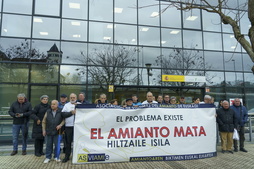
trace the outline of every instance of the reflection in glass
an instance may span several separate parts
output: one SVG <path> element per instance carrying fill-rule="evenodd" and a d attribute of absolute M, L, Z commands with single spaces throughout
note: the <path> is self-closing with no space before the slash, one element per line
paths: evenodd
<path fill-rule="evenodd" d="M 138 50 L 140 51 L 139 54 L 139 66 L 144 67 L 146 66 L 144 65 L 148 63 L 153 65 L 150 66 L 152 67 L 161 67 L 160 49 L 158 48 L 154 48 L 142 47 Z"/>
<path fill-rule="evenodd" d="M 245 96 L 245 100 L 244 101 L 246 105 L 247 108 L 253 112 L 254 104 L 253 99 L 254 101 L 254 88 L 245 88 L 245 92 L 246 92 Z"/>
<path fill-rule="evenodd" d="M 183 24 L 184 28 L 190 28 L 197 29 L 201 29 L 201 23 L 200 10 L 198 9 L 194 9 L 187 11 L 183 11 Z"/>
<path fill-rule="evenodd" d="M 188 75 L 190 71 L 190 70 L 201 69 L 203 70 L 204 68 L 204 59 L 201 53 L 197 50 L 183 50 L 179 49 L 167 50 L 163 49 L 162 54 L 162 59 L 161 64 L 162 62 L 162 68 L 166 68 L 170 71 L 167 73 L 183 75 Z M 174 69 L 178 69 L 179 70 L 174 70 Z"/>
<path fill-rule="evenodd" d="M 210 52 L 206 51 L 204 52 L 205 62 L 205 69 L 208 70 L 222 70 L 224 69 L 223 62 L 223 56 L 222 52 Z"/>
<path fill-rule="evenodd" d="M 59 42 L 55 41 L 38 40 L 34 40 L 33 42 L 32 40 L 32 49 L 36 51 L 38 53 L 34 56 L 37 58 L 37 62 L 57 63 L 62 63 L 61 58 L 62 60 L 62 53 L 59 48 L 60 44 Z"/>
<path fill-rule="evenodd" d="M 78 0 L 72 1 L 74 0 L 65 0 L 63 1 L 63 5 L 62 10 L 63 10 L 62 17 L 64 18 L 68 18 L 83 19 L 87 19 L 88 4 L 88 0 Z"/>
<path fill-rule="evenodd" d="M 61 45 L 61 50 L 63 53 L 62 59 L 62 63 L 75 64 L 86 64 L 87 62 L 87 45 L 86 43 L 82 43 L 66 42 L 62 42 Z"/>
<path fill-rule="evenodd" d="M 140 71 L 140 85 L 156 86 L 160 86 L 161 84 L 161 70 L 159 69 L 150 69 L 148 73 L 148 71 L 147 68 L 142 68 Z"/>
<path fill-rule="evenodd" d="M 224 51 L 233 51 L 240 52 L 241 50 L 241 45 L 237 41 L 234 36 L 233 34 L 223 34 L 223 41 Z"/>
<path fill-rule="evenodd" d="M 7 36 L 24 37 L 28 37 L 28 39 L 31 35 L 31 18 L 30 16 L 12 15 L 7 14 L 3 14 L 2 32 L 1 35 L 3 36 Z"/>
<path fill-rule="evenodd" d="M 60 0 L 35 0 L 35 14 L 44 15 L 48 15 L 59 16 L 60 14 Z"/>
<path fill-rule="evenodd" d="M 245 87 L 253 87 L 254 85 L 254 77 L 253 73 L 244 73 L 244 81 Z"/>
<path fill-rule="evenodd" d="M 215 98 L 215 102 L 218 102 L 223 99 L 224 100 L 226 100 L 225 88 L 219 87 L 212 87 L 208 89 L 211 91 L 205 93 L 209 95 L 210 95 Z M 203 99 L 204 98 L 200 99 L 203 100 Z"/>
<path fill-rule="evenodd" d="M 58 71 L 59 73 L 58 65 L 37 65 L 33 64 L 31 70 L 31 82 L 34 83 L 58 83 Z"/>
<path fill-rule="evenodd" d="M 160 29 L 158 28 L 142 26 L 139 26 L 139 41 L 140 45 L 147 45 L 156 46 L 160 46 Z"/>
<path fill-rule="evenodd" d="M 181 49 L 182 45 L 182 37 L 181 30 L 175 29 L 162 29 L 164 28 L 161 29 L 162 37 L 161 43 L 163 47 L 180 47 Z"/>
<path fill-rule="evenodd" d="M 202 33 L 198 31 L 192 31 L 184 30 L 183 32 L 183 36 L 184 42 L 183 40 L 184 48 L 190 48 L 201 49 L 203 48 L 202 41 Z"/>
<path fill-rule="evenodd" d="M 91 96 L 90 94 L 93 92 L 91 90 L 87 90 L 86 92 L 86 86 L 84 85 L 61 85 L 60 88 L 60 94 L 64 93 L 65 94 L 68 96 L 69 99 L 69 95 L 72 93 L 76 93 L 77 94 L 81 92 L 84 92 L 86 95 L 85 99 L 89 101 L 91 104 L 91 99 L 90 95 Z"/>
<path fill-rule="evenodd" d="M 1 92 L 0 98 L 1 102 L 0 103 L 0 109 L 2 110 L 6 110 L 6 115 L 10 115 L 8 113 L 9 108 L 16 99 L 17 94 L 21 93 L 25 93 L 27 97 L 28 85 L 20 84 L 0 84 L 0 94 Z"/>
<path fill-rule="evenodd" d="M 139 8 L 138 12 L 139 12 L 138 18 L 139 24 L 144 25 L 148 25 L 159 26 L 159 20 L 160 16 L 159 11 L 159 5 L 158 1 L 150 0 L 139 0 L 138 3 Z"/>
<path fill-rule="evenodd" d="M 220 50 L 221 52 L 222 48 L 222 38 L 220 33 L 212 33 L 204 32 L 204 48 L 208 50 Z"/>
<path fill-rule="evenodd" d="M 113 21 L 113 0 L 91 0 L 93 1 L 89 1 L 89 16 L 90 20 L 105 21 Z"/>
<path fill-rule="evenodd" d="M 86 83 L 87 67 L 85 66 L 73 66 L 65 65 L 61 65 L 60 70 L 60 81 L 61 83 L 76 84 L 84 84 Z"/>
<path fill-rule="evenodd" d="M 243 14 L 243 15 L 240 20 L 240 26 L 242 35 L 243 34 L 248 34 L 249 30 L 251 26 L 251 25 L 250 21 L 248 17 L 248 13 L 247 13 Z"/>
<path fill-rule="evenodd" d="M 246 71 L 250 72 L 252 68 L 253 64 L 253 63 L 249 55 L 247 54 L 243 54 L 243 67 L 244 71 Z"/>
<path fill-rule="evenodd" d="M 33 38 L 37 38 L 54 39 L 59 39 L 60 37 L 60 21 L 59 19 L 43 17 L 34 17 L 33 20 L 34 25 L 33 28 Z"/>
<path fill-rule="evenodd" d="M 114 24 L 115 30 L 115 41 L 116 43 L 133 44 L 137 44 L 137 26 L 126 25 L 120 24 L 116 24 L 115 26 Z M 113 29 L 113 24 L 112 27 Z"/>
<path fill-rule="evenodd" d="M 32 12 L 32 0 L 4 0 L 3 8 L 4 6 L 3 12 L 19 13 L 24 14 L 31 14 Z M 1 9 L 2 1 L 2 0 L 0 2 L 0 7 Z"/>
<path fill-rule="evenodd" d="M 136 10 L 137 3 L 136 5 L 137 1 L 135 0 L 127 0 L 129 1 L 123 0 L 115 0 L 115 6 L 114 10 L 115 20 L 117 22 L 124 23 L 128 23 L 137 24 L 137 8 Z"/>
<path fill-rule="evenodd" d="M 225 63 L 225 70 L 238 71 L 242 71 L 242 59 L 241 54 L 233 53 L 224 53 Z"/>
<path fill-rule="evenodd" d="M 40 97 L 43 95 L 47 95 L 49 96 L 49 100 L 52 100 L 57 99 L 58 101 L 58 99 L 56 95 L 57 91 L 57 86 L 38 86 L 32 85 L 31 88 L 31 97 L 30 101 L 33 107 L 36 105 L 37 105 L 41 103 L 40 101 Z M 50 101 L 48 102 L 50 105 Z"/>
<path fill-rule="evenodd" d="M 225 87 L 225 90 L 227 98 L 234 98 L 232 99 L 237 98 L 243 98 L 243 88 L 237 87 L 238 88 L 234 87 L 230 88 L 231 87 L 227 87 L 226 89 Z"/>
<path fill-rule="evenodd" d="M 128 68 L 137 64 L 136 54 L 136 50 L 135 48 L 126 46 L 118 45 L 112 46 L 114 45 L 89 45 L 89 49 L 88 62 L 89 65 L 96 65 L 94 66 L 90 66 L 88 70 L 88 77 L 89 75 L 88 83 L 93 84 L 98 84 L 102 86 L 104 85 L 115 84 L 123 85 L 127 83 L 128 79 L 128 77 L 134 73 L 132 68 Z"/>
<path fill-rule="evenodd" d="M 29 72 L 28 65 L 22 64 L 16 64 L 4 63 L 0 63 L 0 70 L 1 74 L 0 77 L 0 82 L 7 82 L 18 83 L 16 82 L 23 83 L 27 83 L 28 81 L 28 74 Z"/>
<path fill-rule="evenodd" d="M 177 8 L 168 8 L 167 10 L 163 12 L 160 16 L 161 16 L 161 26 L 164 27 L 170 27 L 181 28 L 181 11 L 176 9 Z M 167 6 L 164 5 L 161 5 L 161 8 L 164 9 L 164 8 L 169 6 L 165 5 Z"/>
<path fill-rule="evenodd" d="M 65 40 L 85 41 L 87 41 L 87 23 L 86 21 L 72 20 L 64 20 L 66 19 L 62 20 L 62 39 Z"/>
<path fill-rule="evenodd" d="M 225 72 L 216 72 L 208 71 L 205 73 L 206 79 L 206 86 L 220 87 L 225 86 L 224 73 Z"/>
<path fill-rule="evenodd" d="M 229 72 L 225 72 L 226 86 L 243 86 L 243 73 Z"/>
<path fill-rule="evenodd" d="M 89 25 L 89 41 L 98 42 L 105 42 L 109 43 L 110 41 L 112 44 L 113 40 L 113 27 L 112 23 L 106 23 L 94 22 L 90 22 Z"/>
<path fill-rule="evenodd" d="M 220 32 L 221 30 L 221 25 L 220 16 L 216 13 L 212 13 L 202 10 L 202 15 L 203 29 L 207 31 L 215 31 Z"/>

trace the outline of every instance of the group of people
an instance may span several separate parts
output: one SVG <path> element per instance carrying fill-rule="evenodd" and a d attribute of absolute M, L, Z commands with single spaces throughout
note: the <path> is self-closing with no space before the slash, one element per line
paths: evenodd
<path fill-rule="evenodd" d="M 32 105 L 28 101 L 26 97 L 23 93 L 17 95 L 17 100 L 10 107 L 9 113 L 13 118 L 13 149 L 11 156 L 18 154 L 18 137 L 21 129 L 22 133 L 22 155 L 26 155 L 28 133 L 29 119 L 34 121 L 33 125 L 32 136 L 34 140 L 34 154 L 38 157 L 45 155 L 47 156 L 43 163 L 48 163 L 51 159 L 54 153 L 54 160 L 58 162 L 67 162 L 70 158 L 73 139 L 74 125 L 76 110 L 76 104 L 91 104 L 85 100 L 85 93 L 81 92 L 78 96 L 74 93 L 69 94 L 69 102 L 66 94 L 60 95 L 60 100 L 52 100 L 50 105 L 49 102 L 49 97 L 43 94 L 40 98 L 40 103 L 32 109 Z M 247 152 L 244 148 L 244 125 L 247 121 L 248 116 L 246 107 L 241 104 L 240 99 L 236 98 L 232 106 L 229 106 L 229 102 L 225 100 L 220 102 L 221 108 L 218 108 L 216 112 L 216 117 L 219 128 L 222 148 L 222 153 L 228 152 L 233 153 L 232 146 L 234 143 L 234 151 L 237 152 L 238 148 L 237 141 L 232 138 L 234 129 L 237 129 L 240 137 L 240 151 Z M 185 99 L 182 95 L 178 102 L 175 96 L 170 97 L 168 94 L 162 95 L 158 95 L 157 101 L 151 92 L 146 93 L 146 100 L 140 103 L 137 95 L 133 93 L 132 97 L 124 100 L 121 105 L 124 107 L 137 107 L 146 104 L 185 104 Z M 99 98 L 95 100 L 94 104 L 105 104 L 118 105 L 118 101 L 114 99 L 109 102 L 107 100 L 106 94 L 101 94 Z M 65 154 L 64 160 L 60 160 L 57 149 L 60 149 L 58 142 L 59 134 L 64 135 L 63 140 L 64 146 L 62 150 Z M 202 103 L 199 98 L 193 98 L 193 104 L 213 104 L 213 98 L 206 94 Z M 46 153 L 43 152 L 43 146 L 46 139 Z"/>

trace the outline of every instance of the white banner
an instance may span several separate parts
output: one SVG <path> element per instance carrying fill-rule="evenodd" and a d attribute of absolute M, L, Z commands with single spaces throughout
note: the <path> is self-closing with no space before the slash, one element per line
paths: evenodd
<path fill-rule="evenodd" d="M 96 162 L 121 162 L 128 161 L 132 162 L 139 161 L 158 161 L 181 160 L 188 160 L 213 157 L 216 156 L 216 127 L 215 108 L 196 108 L 190 105 L 189 108 L 146 108 L 132 109 L 110 108 L 77 108 L 74 131 L 73 162 L 78 164 Z"/>

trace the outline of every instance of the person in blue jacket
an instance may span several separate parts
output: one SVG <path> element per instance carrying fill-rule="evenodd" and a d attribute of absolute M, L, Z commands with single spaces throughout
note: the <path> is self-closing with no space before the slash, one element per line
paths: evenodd
<path fill-rule="evenodd" d="M 248 113 L 246 107 L 242 105 L 240 99 L 235 97 L 233 105 L 231 107 L 235 112 L 236 116 L 238 120 L 238 130 L 240 146 L 240 151 L 247 152 L 247 151 L 244 147 L 245 136 L 244 135 L 245 131 L 244 130 L 244 126 L 247 121 L 248 117 Z M 234 140 L 234 151 L 237 152 L 238 150 L 238 145 L 237 140 Z"/>

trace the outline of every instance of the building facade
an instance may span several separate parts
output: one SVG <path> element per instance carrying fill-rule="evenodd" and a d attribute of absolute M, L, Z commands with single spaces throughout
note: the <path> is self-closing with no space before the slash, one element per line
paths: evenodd
<path fill-rule="evenodd" d="M 238 97 L 243 98 L 244 102 L 249 109 L 253 108 L 254 79 L 251 70 L 253 64 L 248 55 L 235 39 L 230 26 L 222 24 L 218 15 L 197 9 L 186 12 L 168 6 L 167 2 L 151 0 L 24 0 L 0 0 L 0 11 L 1 15 L 0 30 L 0 101 L 1 111 L 5 111 L 16 98 L 17 93 L 25 93 L 34 106 L 40 102 L 39 97 L 45 93 L 52 99 L 58 99 L 61 93 L 67 94 L 85 92 L 87 99 L 91 102 L 98 98 L 100 93 L 106 93 L 109 99 L 116 98 L 120 101 L 128 98 L 132 94 L 138 94 L 140 100 L 144 100 L 146 91 L 151 91 L 156 95 L 165 93 L 178 97 L 184 95 L 190 103 L 192 97 L 203 97 L 205 93 L 213 96 L 216 101 Z M 241 16 L 240 25 L 242 33 L 247 35 L 249 27 L 248 15 L 245 7 L 241 6 L 242 0 L 231 0 L 224 11 L 234 18 L 236 13 Z M 161 76 L 167 74 L 172 75 L 203 76 L 207 77 L 205 83 L 162 82 Z M 108 93 L 108 85 L 114 85 L 114 93 Z"/>

